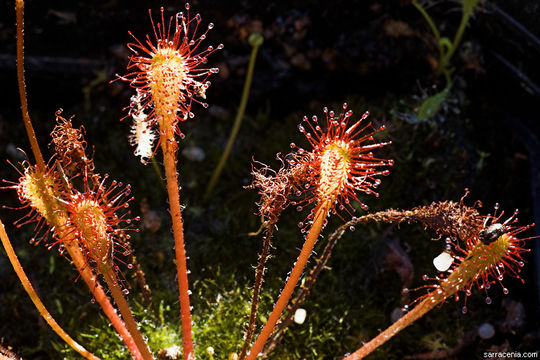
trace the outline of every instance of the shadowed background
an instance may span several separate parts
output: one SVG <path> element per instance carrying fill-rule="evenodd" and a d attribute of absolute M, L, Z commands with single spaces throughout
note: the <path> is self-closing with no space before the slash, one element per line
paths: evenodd
<path fill-rule="evenodd" d="M 209 58 L 209 65 L 221 68 L 207 93 L 209 109 L 194 105 L 195 118 L 180 125 L 187 138 L 180 143 L 179 167 L 185 222 L 195 313 L 212 310 L 204 305 L 231 291 L 251 286 L 261 238 L 246 236 L 261 225 L 256 213 L 256 192 L 242 188 L 251 183 L 251 157 L 277 168 L 276 153 L 288 153 L 290 142 L 307 145 L 296 127 L 303 115 L 322 115 L 323 105 L 337 110 L 346 101 L 357 117 L 369 109 L 374 123 L 388 125 L 382 137 L 394 143 L 378 153 L 395 161 L 395 166 L 380 188 L 381 197 L 362 196 L 372 210 L 410 207 L 448 199 L 458 201 L 469 188 L 467 203 L 483 202 L 482 214 L 489 214 L 497 201 L 508 214 L 519 207 L 521 224 L 533 223 L 540 213 L 537 197 L 540 178 L 537 102 L 540 97 L 538 59 L 540 51 L 538 14 L 540 7 L 536 2 L 512 1 L 480 4 L 451 63 L 456 67 L 451 94 L 436 115 L 429 119 L 418 118 L 417 111 L 424 99 L 442 90 L 445 84 L 433 75 L 438 56 L 433 36 L 421 15 L 408 1 L 369 1 L 292 1 L 288 2 L 192 1 L 192 14 L 201 12 L 203 24 L 215 23 L 204 44 L 226 47 Z M 120 122 L 133 91 L 125 83 L 109 81 L 126 72 L 128 29 L 140 39 L 151 30 L 148 7 L 156 19 L 163 4 L 167 16 L 183 9 L 183 2 L 112 2 L 26 2 L 25 31 L 26 78 L 30 113 L 42 151 L 50 156 L 48 133 L 53 129 L 55 111 L 63 107 L 66 118 L 75 114 L 74 125 L 83 125 L 98 171 L 131 185 L 136 199 L 132 204 L 133 214 L 153 214 L 149 225 L 133 238 L 133 246 L 157 299 L 171 307 L 168 315 L 173 323 L 178 314 L 166 198 L 152 165 L 143 166 L 133 155 L 127 140 L 130 119 Z M 419 287 L 423 273 L 435 274 L 431 260 L 445 248 L 419 226 L 386 227 L 373 225 L 349 233 L 336 245 L 329 270 L 324 272 L 304 307 L 309 311 L 306 323 L 292 326 L 275 358 L 338 358 L 389 325 L 392 312 L 399 307 L 403 279 L 409 277 Z M 526 255 L 525 282 L 505 278 L 510 294 L 506 297 L 496 285 L 489 292 L 494 304 L 485 305 L 486 294 L 478 290 L 466 301 L 470 313 L 461 316 L 462 299 L 437 309 L 382 347 L 372 358 L 399 359 L 406 355 L 456 347 L 469 331 L 487 321 L 495 327 L 496 335 L 487 341 L 477 338 L 457 353 L 457 358 L 470 359 L 490 349 L 534 350 L 540 342 L 536 251 Z M 29 245 L 33 224 L 20 229 L 6 228 L 27 272 L 47 307 L 65 329 L 85 345 L 87 335 L 106 325 L 94 315 L 99 311 L 67 262 L 55 251 Z M 31 153 L 21 119 L 15 72 L 15 4 L 2 0 L 0 7 L 0 162 L 0 178 L 15 182 L 19 174 L 5 160 L 17 163 Z M 54 359 L 58 354 L 51 343 L 59 340 L 41 320 L 22 289 L 5 256 L 0 256 L 0 338 L 4 347 L 11 346 L 26 359 Z M 280 222 L 264 288 L 268 293 L 262 316 L 278 292 L 302 242 L 296 224 L 308 215 L 289 208 Z M 265 40 L 259 52 L 244 122 L 229 160 L 208 204 L 201 197 L 225 144 L 239 102 L 250 52 L 247 38 L 251 32 L 261 32 Z M 440 1 L 428 10 L 442 34 L 452 37 L 460 21 L 460 3 Z M 22 217 L 27 210 L 0 210 L 0 216 L 7 225 Z M 15 190 L 0 190 L 2 205 L 18 207 Z M 326 234 L 344 222 L 336 216 L 326 230 Z"/>

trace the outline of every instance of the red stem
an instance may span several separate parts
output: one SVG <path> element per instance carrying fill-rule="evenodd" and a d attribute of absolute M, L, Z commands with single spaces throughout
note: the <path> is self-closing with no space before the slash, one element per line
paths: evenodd
<path fill-rule="evenodd" d="M 172 126 L 166 126 L 161 142 L 164 160 L 165 174 L 166 179 L 170 210 L 173 228 L 173 234 L 175 242 L 175 249 L 180 306 L 182 334 L 184 357 L 185 360 L 194 360 L 191 324 L 191 312 L 190 307 L 188 275 L 184 241 L 183 224 L 181 212 L 179 192 L 178 177 L 176 166 L 176 156 L 177 144 L 174 138 L 174 131 Z"/>
<path fill-rule="evenodd" d="M 138 328 L 138 326 L 131 312 L 129 305 L 124 297 L 117 280 L 116 275 L 111 267 L 102 273 L 113 298 L 124 320 L 127 327 L 144 359 L 147 360 L 152 360 L 153 357 Z"/>
<path fill-rule="evenodd" d="M 292 295 L 295 288 L 300 278 L 322 229 L 324 221 L 328 213 L 332 201 L 327 200 L 318 204 L 315 213 L 311 227 L 301 251 L 288 279 L 277 301 L 272 312 L 269 317 L 260 334 L 251 349 L 245 360 L 255 360 L 269 338 L 283 311 Z"/>
<path fill-rule="evenodd" d="M 64 244 L 72 260 L 84 281 L 87 285 L 90 291 L 96 300 L 101 306 L 103 311 L 119 334 L 136 360 L 144 360 L 132 336 L 127 329 L 123 321 L 118 315 L 116 310 L 111 303 L 100 285 L 96 280 L 96 276 L 90 269 L 84 258 L 84 256 L 75 241 L 65 241 Z"/>
<path fill-rule="evenodd" d="M 374 338 L 351 355 L 345 357 L 343 360 L 357 360 L 362 359 L 390 339 L 399 332 L 404 329 L 441 303 L 447 298 L 443 293 L 439 294 L 435 291 L 431 295 L 426 297 L 423 301 L 416 306 L 409 312 L 399 319 L 389 327 Z"/>
<path fill-rule="evenodd" d="M 24 0 L 16 0 L 17 35 L 16 43 L 17 53 L 17 73 L 19 93 L 21 102 L 21 109 L 25 127 L 31 146 L 38 168 L 43 172 L 45 168 L 45 165 L 36 137 L 28 112 L 26 89 L 24 74 Z"/>

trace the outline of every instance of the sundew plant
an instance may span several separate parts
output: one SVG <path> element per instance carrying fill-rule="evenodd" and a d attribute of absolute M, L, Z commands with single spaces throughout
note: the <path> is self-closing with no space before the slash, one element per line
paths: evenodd
<path fill-rule="evenodd" d="M 21 111 L 0 128 L 8 133 L 13 126 L 28 139 L 11 136 L 3 168 L 1 237 L 3 250 L 0 268 L 12 288 L 2 285 L 2 319 L 8 319 L 0 335 L 0 358 L 19 359 L 74 358 L 99 359 L 333 359 L 464 358 L 504 351 L 538 356 L 533 320 L 525 320 L 525 297 L 538 295 L 530 266 L 536 238 L 529 208 L 520 220 L 518 210 L 504 211 L 505 204 L 481 204 L 499 196 L 506 200 L 504 186 L 517 181 L 510 162 L 497 162 L 493 180 L 482 177 L 491 154 L 465 142 L 478 130 L 465 117 L 468 74 L 474 60 L 457 55 L 473 15 L 483 3 L 462 1 L 454 4 L 463 15 L 453 42 L 441 36 L 427 5 L 415 1 L 404 9 L 417 11 L 414 26 L 384 14 L 385 5 L 373 3 L 369 10 L 380 22 L 386 36 L 421 48 L 432 67 L 421 80 L 433 82 L 434 96 L 399 97 L 383 72 L 371 70 L 378 65 L 375 55 L 354 66 L 357 41 L 328 44 L 323 39 L 341 24 L 313 30 L 316 14 L 308 9 L 272 17 L 278 4 L 268 4 L 268 14 L 250 18 L 260 4 L 226 18 L 223 5 L 200 2 L 158 5 L 140 12 L 125 10 L 134 27 L 123 29 L 123 44 L 109 44 L 116 59 L 92 75 L 82 90 L 83 105 L 63 106 L 61 85 L 49 78 L 57 102 L 51 114 L 34 113 L 31 100 L 40 96 L 24 68 L 61 61 L 31 56 L 32 47 L 23 43 L 38 32 L 23 19 L 34 3 L 15 0 L 16 83 L 3 86 L 19 96 Z M 348 82 L 348 73 L 370 74 L 385 95 L 374 101 L 371 115 L 368 89 Z M 39 327 L 39 341 L 28 346 L 17 343 L 17 334 Z M 77 23 L 77 12 L 50 9 L 47 15 L 64 21 Z M 93 67 L 91 60 L 60 58 L 67 72 L 70 66 Z M 528 204 L 529 196 L 517 187 L 510 192 L 525 197 L 513 204 Z M 276 115 L 289 101 L 295 107 L 286 117 Z M 439 61 L 424 44 L 436 39 Z M 245 77 L 242 94 L 229 84 Z M 226 104 L 232 94 L 238 93 L 240 105 Z M 106 26 L 116 29 L 127 21 L 119 18 Z M 433 34 L 420 37 L 424 20 Z M 306 81 L 293 91 L 283 84 Z M 303 80 L 325 70 L 332 75 Z M 238 114 L 225 144 L 233 112 Z M 333 94 L 320 98 L 320 87 Z M 407 109 L 413 98 L 422 102 Z M 526 155 L 516 150 L 514 161 Z M 286 57 L 274 60 L 277 51 Z M 103 102 L 96 97 L 106 91 Z"/>

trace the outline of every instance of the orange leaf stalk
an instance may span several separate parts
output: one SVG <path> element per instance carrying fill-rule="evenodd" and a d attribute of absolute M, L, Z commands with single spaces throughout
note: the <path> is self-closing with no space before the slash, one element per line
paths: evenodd
<path fill-rule="evenodd" d="M 22 267 L 12 246 L 1 220 L 0 221 L 0 238 L 10 261 L 21 283 L 39 312 L 44 319 L 59 336 L 70 346 L 81 355 L 87 359 L 92 360 L 98 360 L 100 359 L 88 351 L 68 335 L 58 324 L 47 310 L 32 286 Z"/>
<path fill-rule="evenodd" d="M 265 226 L 262 250 L 259 256 L 259 260 L 255 272 L 255 279 L 252 291 L 251 309 L 249 318 L 244 337 L 244 342 L 239 357 L 240 360 L 244 359 L 246 355 L 256 327 L 256 322 L 258 311 L 260 292 L 263 283 L 266 270 L 266 262 L 270 255 L 271 241 L 275 224 L 265 222 L 263 226 Z"/>
<path fill-rule="evenodd" d="M 297 188 L 303 186 L 303 181 L 307 167 L 303 166 L 298 166 L 291 168 L 287 168 L 282 160 L 282 167 L 277 173 L 264 164 L 261 168 L 253 168 L 252 175 L 254 176 L 253 183 L 250 187 L 254 188 L 258 188 L 261 199 L 257 204 L 259 208 L 258 215 L 262 216 L 265 220 L 263 226 L 264 230 L 264 234 L 262 250 L 259 256 L 259 261 L 255 271 L 255 279 L 252 291 L 251 309 L 249 318 L 244 337 L 244 341 L 240 354 L 239 359 L 244 360 L 250 345 L 256 326 L 260 292 L 263 283 L 266 270 L 265 266 L 270 254 L 271 243 L 274 230 L 277 222 L 282 212 L 290 203 L 288 199 L 292 191 Z"/>
<path fill-rule="evenodd" d="M 43 182 L 44 187 L 40 189 L 40 185 L 30 181 L 26 183 L 28 189 L 34 192 L 33 198 L 25 198 L 38 213 L 34 220 L 39 219 L 42 215 L 50 225 L 55 228 L 59 238 L 57 242 L 64 245 L 81 275 L 95 298 L 100 304 L 103 310 L 126 344 L 136 359 L 143 359 L 131 335 L 118 315 L 100 286 L 95 280 L 95 276 L 92 271 L 88 269 L 86 261 L 80 249 L 69 238 L 69 233 L 62 234 L 67 227 L 65 210 L 55 214 L 61 207 L 51 190 L 46 187 L 55 182 L 44 176 L 39 175 L 49 173 L 43 159 L 28 112 L 24 74 L 24 0 L 16 0 L 17 34 L 17 73 L 22 114 L 26 130 L 38 168 L 33 170 L 38 180 Z M 136 327 L 132 331 L 136 334 L 136 338 L 140 338 L 138 346 L 142 349 L 146 359 L 153 359 Z M 38 201 L 42 207 L 37 207 L 31 202 L 34 200 Z"/>
<path fill-rule="evenodd" d="M 183 228 L 183 223 L 181 213 L 179 192 L 178 177 L 176 170 L 176 153 L 177 143 L 173 136 L 171 140 L 171 131 L 166 131 L 162 137 L 161 144 L 164 158 L 164 162 L 166 181 L 173 227 L 173 232 L 175 243 L 175 249 L 179 294 L 181 318 L 184 355 L 184 359 L 189 360 L 194 359 L 191 325 L 191 313 L 189 295 L 190 293 L 188 279 L 188 274 L 185 250 Z"/>
<path fill-rule="evenodd" d="M 72 242 L 66 242 L 65 245 L 66 249 L 78 271 L 88 287 L 94 298 L 99 304 L 103 311 L 130 351 L 135 359 L 140 360 L 144 360 L 144 359 L 132 335 L 120 317 L 99 283 L 96 279 L 96 276 L 88 265 L 85 258 L 78 245 Z"/>
<path fill-rule="evenodd" d="M 251 349 L 246 358 L 248 360 L 254 360 L 262 350 L 266 342 L 270 336 L 290 298 L 300 278 L 310 256 L 314 246 L 321 231 L 325 220 L 330 209 L 331 203 L 327 200 L 316 206 L 315 214 L 313 218 L 313 224 L 307 236 L 301 251 L 288 279 L 269 317 L 260 334 Z"/>
<path fill-rule="evenodd" d="M 23 219 L 28 218 L 24 223 L 38 222 L 37 229 L 43 227 L 45 222 L 54 232 L 55 242 L 48 245 L 48 249 L 57 244 L 66 249 L 74 264 L 94 297 L 98 302 L 136 360 L 144 360 L 132 336 L 112 305 L 96 278 L 88 263 L 88 260 L 81 249 L 81 245 L 77 243 L 68 213 L 61 194 L 61 187 L 58 181 L 58 174 L 49 169 L 44 173 L 35 167 L 28 166 L 16 187 L 21 201 L 33 210 Z M 17 226 L 22 225 L 18 222 Z"/>
<path fill-rule="evenodd" d="M 181 318 L 184 360 L 194 359 L 191 323 L 188 276 L 180 201 L 177 168 L 177 145 L 175 134 L 184 137 L 177 123 L 194 117 L 190 107 L 193 101 L 198 102 L 205 108 L 209 106 L 195 97 L 206 99 L 205 93 L 210 84 L 207 80 L 210 74 L 219 72 L 217 68 L 204 68 L 200 66 L 207 62 L 207 56 L 224 46 L 220 45 L 215 49 L 211 46 L 200 51 L 199 47 L 207 33 L 214 25 L 210 23 L 204 33 L 196 35 L 202 17 L 198 14 L 192 19 L 189 13 L 190 5 L 186 4 L 186 14 L 180 12 L 166 24 L 161 7 L 161 21 L 155 25 L 150 14 L 154 30 L 155 46 L 147 35 L 145 45 L 132 35 L 136 42 L 127 45 L 133 51 L 128 68 L 136 71 L 118 78 L 130 83 L 137 91 L 137 95 L 132 97 L 129 115 L 133 116 L 135 121 L 131 142 L 137 146 L 135 154 L 140 155 L 143 162 L 152 155 L 151 145 L 154 137 L 153 128 L 159 127 L 159 139 L 163 155 L 170 210 L 173 226 Z"/>
<path fill-rule="evenodd" d="M 102 274 L 108 286 L 127 327 L 144 359 L 147 360 L 154 359 L 140 332 L 123 293 L 128 293 L 129 289 L 122 290 L 119 285 L 117 274 L 119 267 L 113 263 L 120 249 L 124 251 L 122 255 L 127 256 L 129 252 L 126 246 L 117 240 L 117 235 L 129 229 L 132 220 L 118 214 L 118 210 L 126 207 L 133 198 L 126 199 L 130 192 L 129 185 L 123 188 L 121 183 L 114 182 L 107 188 L 104 184 L 106 177 L 91 190 L 88 185 L 88 181 L 85 177 L 85 192 L 72 195 L 71 200 L 66 206 L 70 219 L 71 228 L 80 246 L 85 252 L 88 258 L 87 262 L 96 263 L 98 273 Z M 118 226 L 122 222 L 128 223 L 128 227 L 123 229 Z M 127 239 L 130 235 L 124 234 Z M 128 268 L 133 267 L 129 263 Z"/>
<path fill-rule="evenodd" d="M 112 268 L 101 272 L 105 280 L 113 298 L 122 316 L 129 331 L 133 337 L 138 348 L 142 354 L 143 359 L 148 360 L 152 360 L 154 358 L 147 345 L 138 328 L 138 326 L 131 312 L 131 310 L 127 301 L 122 294 L 126 293 L 119 286 L 116 274 Z"/>
<path fill-rule="evenodd" d="M 28 109 L 26 93 L 26 88 L 24 74 L 24 0 L 16 0 L 17 36 L 16 46 L 17 50 L 17 73 L 19 93 L 21 102 L 21 109 L 25 127 L 37 165 L 42 172 L 45 168 L 45 165 L 36 137 L 28 112 Z"/>
<path fill-rule="evenodd" d="M 442 278 L 438 284 L 428 286 L 434 289 L 414 302 L 421 301 L 414 308 L 369 342 L 352 354 L 344 358 L 344 360 L 356 360 L 364 358 L 395 335 L 447 299 L 453 296 L 458 297 L 457 292 L 465 291 L 465 300 L 471 293 L 471 289 L 475 283 L 487 292 L 491 285 L 496 282 L 500 283 L 504 293 L 508 294 L 508 290 L 501 284 L 505 273 L 509 273 L 513 277 L 519 278 L 520 269 L 524 264 L 520 254 L 530 250 L 523 248 L 523 244 L 526 239 L 518 239 L 515 235 L 533 226 L 515 226 L 516 221 L 515 214 L 503 223 L 498 222 L 503 213 L 498 216 L 490 216 L 486 217 L 483 228 L 474 236 L 466 241 L 465 248 L 461 249 L 458 244 L 454 246 L 460 255 L 454 255 L 456 262 L 452 267 L 450 274 Z M 485 302 L 490 305 L 492 301 L 488 295 Z M 461 310 L 464 314 L 468 311 L 465 305 Z M 427 279 L 426 274 L 423 279 Z"/>
<path fill-rule="evenodd" d="M 352 115 L 352 111 L 346 111 L 347 105 L 343 104 L 343 113 L 336 118 L 333 111 L 324 110 L 326 117 L 326 130 L 323 130 L 319 124 L 317 117 L 313 116 L 312 123 L 304 116 L 304 120 L 313 132 L 307 132 L 303 126 L 299 124 L 299 130 L 304 134 L 313 147 L 313 151 L 309 153 L 293 144 L 290 146 L 297 149 L 296 160 L 290 161 L 290 166 L 310 169 L 304 172 L 306 177 L 305 184 L 302 188 L 312 192 L 303 202 L 308 203 L 317 202 L 309 217 L 307 222 L 298 224 L 304 233 L 312 220 L 310 228 L 301 251 L 288 279 L 267 321 L 246 358 L 248 360 L 254 360 L 262 350 L 271 334 L 290 298 L 300 278 L 322 229 L 326 224 L 328 215 L 340 204 L 339 209 L 345 209 L 345 205 L 350 204 L 350 199 L 359 200 L 356 193 L 360 191 L 377 195 L 372 189 L 378 186 L 380 181 L 376 176 L 389 174 L 388 170 L 381 171 L 376 169 L 385 166 L 391 166 L 393 162 L 389 160 L 375 159 L 369 150 L 383 146 L 389 143 L 363 144 L 367 141 L 372 141 L 374 132 L 381 131 L 384 127 L 374 131 L 364 131 L 371 128 L 371 123 L 361 127 L 362 121 L 367 117 L 367 113 L 358 121 L 349 126 L 349 121 Z M 297 210 L 302 210 L 302 206 L 298 206 Z"/>
<path fill-rule="evenodd" d="M 64 184 L 68 189 L 67 200 L 62 201 L 69 216 L 69 227 L 85 256 L 87 264 L 97 265 L 97 271 L 103 275 L 127 326 L 142 356 L 150 360 L 152 356 L 142 336 L 134 319 L 128 304 L 123 295 L 129 293 L 129 283 L 123 292 L 120 287 L 117 275 L 121 274 L 118 266 L 114 264 L 114 260 L 126 263 L 119 259 L 119 255 L 130 256 L 129 246 L 118 238 L 129 239 L 130 235 L 124 234 L 125 230 L 134 230 L 130 226 L 132 219 L 125 217 L 130 212 L 119 214 L 120 210 L 127 207 L 132 198 L 126 199 L 130 192 L 130 185 L 124 186 L 114 180 L 110 186 L 105 186 L 106 174 L 101 181 L 101 176 L 93 172 L 94 166 L 92 159 L 88 158 L 85 153 L 86 145 L 82 129 L 74 128 L 71 119 L 63 119 L 58 110 L 57 115 L 57 124 L 51 134 L 59 163 L 65 174 L 70 177 L 79 175 L 83 173 L 84 189 L 82 193 L 73 189 L 67 179 Z M 132 264 L 127 264 L 127 268 L 132 268 Z M 122 228 L 121 223 L 129 224 Z M 91 180 L 93 187 L 88 184 Z"/>

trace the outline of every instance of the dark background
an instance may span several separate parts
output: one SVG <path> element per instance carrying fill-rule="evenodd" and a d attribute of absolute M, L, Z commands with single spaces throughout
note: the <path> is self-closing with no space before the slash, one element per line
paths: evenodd
<path fill-rule="evenodd" d="M 458 201 L 469 188 L 468 204 L 483 202 L 482 214 L 489 214 L 497 201 L 508 214 L 519 207 L 521 224 L 533 223 L 540 213 L 537 195 L 540 174 L 538 117 L 540 41 L 539 3 L 521 0 L 480 4 L 452 61 L 456 68 L 451 97 L 434 118 L 420 122 L 414 113 L 425 98 L 443 89 L 444 83 L 433 75 L 438 54 L 431 31 L 416 9 L 407 1 L 368 1 L 292 1 L 288 2 L 192 1 L 192 13 L 201 12 L 204 25 L 212 21 L 216 26 L 207 36 L 206 44 L 225 44 L 225 49 L 213 55 L 209 65 L 221 68 L 207 93 L 210 109 L 194 106 L 196 118 L 180 125 L 186 136 L 180 148 L 202 150 L 206 158 L 199 162 L 181 154 L 179 164 L 192 281 L 233 276 L 235 287 L 250 287 L 261 239 L 244 235 L 260 226 L 255 211 L 256 191 L 242 189 L 251 182 L 251 157 L 277 168 L 276 153 L 288 153 L 290 142 L 307 145 L 296 126 L 303 115 L 322 115 L 322 106 L 337 109 L 345 101 L 357 116 L 369 109 L 374 123 L 388 125 L 384 137 L 394 143 L 381 151 L 382 156 L 396 160 L 390 176 L 383 179 L 380 198 L 362 197 L 371 209 L 408 208 L 444 200 Z M 53 154 L 47 146 L 56 110 L 63 107 L 65 116 L 75 115 L 74 124 L 83 124 L 98 171 L 134 186 L 133 213 L 140 214 L 139 203 L 143 197 L 164 220 L 159 232 L 143 231 L 132 240 L 151 284 L 166 294 L 176 292 L 165 195 L 151 166 L 140 165 L 126 139 L 130 123 L 119 121 L 133 91 L 123 82 L 108 82 L 126 71 L 128 29 L 140 38 L 151 31 L 148 8 L 156 17 L 162 4 L 169 15 L 183 8 L 183 3 L 109 1 L 27 2 L 25 18 L 26 77 L 29 107 L 39 142 L 47 157 Z M 337 334 L 334 340 L 321 341 L 318 358 L 338 358 L 389 325 L 391 311 L 398 307 L 402 283 L 386 256 L 389 242 L 398 240 L 414 265 L 414 284 L 421 285 L 421 275 L 435 273 L 430 261 L 443 249 L 443 244 L 429 240 L 435 235 L 415 226 L 369 226 L 346 235 L 335 248 L 330 270 L 324 273 L 305 306 L 309 313 L 325 313 L 309 327 L 316 333 L 324 319 L 345 318 L 346 327 L 323 330 Z M 495 300 L 489 306 L 484 303 L 485 294 L 477 290 L 467 301 L 470 313 L 461 316 L 462 301 L 447 303 L 389 342 L 373 358 L 395 359 L 436 349 L 432 335 L 452 349 L 466 332 L 487 321 L 498 330 L 491 340 L 476 339 L 457 354 L 457 358 L 472 359 L 489 350 L 538 351 L 539 336 L 538 267 L 535 250 L 525 256 L 524 284 L 510 277 L 504 281 L 511 293 L 506 297 L 496 285 L 489 295 Z M 51 313 L 75 335 L 98 310 L 66 261 L 55 251 L 29 245 L 33 225 L 20 228 L 6 227 L 23 265 Z M 15 72 L 15 11 L 12 2 L 0 2 L 0 162 L 0 178 L 16 182 L 17 170 L 5 163 L 25 160 L 18 147 L 31 154 L 21 119 Z M 27 359 L 56 359 L 49 342 L 58 340 L 36 313 L 5 256 L 0 257 L 0 338 L 4 347 L 11 346 Z M 203 202 L 202 195 L 226 141 L 239 101 L 251 49 L 246 39 L 251 32 L 261 32 L 266 39 L 258 55 L 246 117 L 230 158 L 210 202 Z M 266 287 L 270 294 L 277 294 L 301 244 L 296 225 L 305 215 L 288 208 L 276 237 Z M 461 19 L 459 2 L 440 2 L 428 10 L 442 33 L 452 38 Z M 305 330 L 298 330 L 297 344 L 290 335 L 278 358 L 314 358 Z M 22 217 L 26 210 L 1 209 L 0 215 L 6 226 Z M 2 205 L 17 207 L 17 199 L 14 190 L 1 190 Z M 508 329 L 510 309 L 516 310 L 524 320 Z M 343 222 L 337 218 L 331 222 L 326 234 Z M 304 343 L 308 349 L 290 350 Z M 527 243 L 534 250 L 535 239 Z"/>

